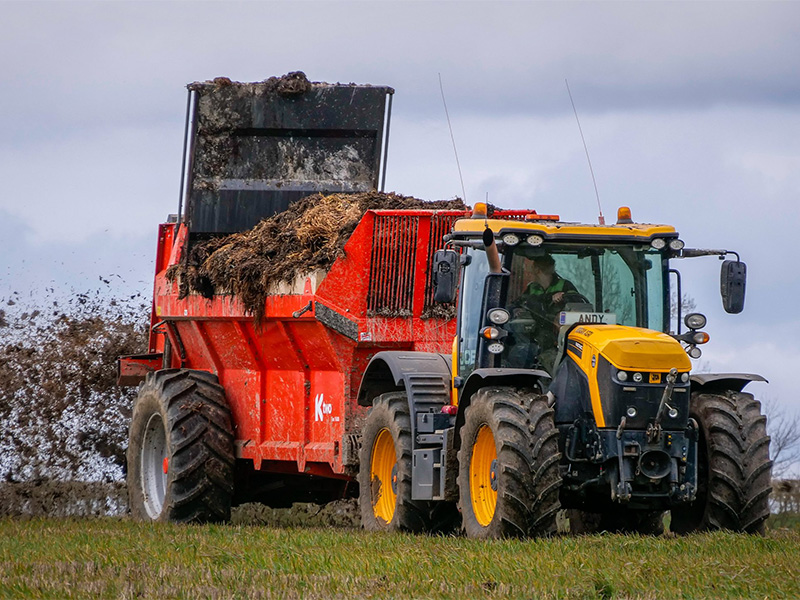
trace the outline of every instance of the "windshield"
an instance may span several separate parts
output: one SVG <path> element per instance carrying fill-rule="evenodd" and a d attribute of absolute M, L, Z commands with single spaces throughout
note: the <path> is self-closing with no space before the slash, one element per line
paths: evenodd
<path fill-rule="evenodd" d="M 574 323 L 611 324 L 635 326 L 664 331 L 666 323 L 665 286 L 665 266 L 661 253 L 647 246 L 634 247 L 627 245 L 594 245 L 590 247 L 563 244 L 537 248 L 525 247 L 514 248 L 505 257 L 504 263 L 510 274 L 506 291 L 506 305 L 510 310 L 512 318 L 507 327 L 511 335 L 501 361 L 507 366 L 526 367 L 537 364 L 551 373 L 557 359 L 558 337 L 562 326 Z"/>
<path fill-rule="evenodd" d="M 607 246 L 577 247 L 564 245 L 539 249 L 523 248 L 514 252 L 509 264 L 511 274 L 506 302 L 512 306 L 530 295 L 546 295 L 543 300 L 562 310 L 571 311 L 601 313 L 608 315 L 606 322 L 643 327 L 660 331 L 665 331 L 664 276 L 661 253 L 651 248 L 636 248 L 629 246 Z"/>

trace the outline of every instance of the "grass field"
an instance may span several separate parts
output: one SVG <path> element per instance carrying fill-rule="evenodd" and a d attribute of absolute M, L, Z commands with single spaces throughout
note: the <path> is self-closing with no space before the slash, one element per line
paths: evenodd
<path fill-rule="evenodd" d="M 0 520 L 0 597 L 8 598 L 452 598 L 800 598 L 800 532 L 796 529 L 772 529 L 765 538 L 722 533 L 658 538 L 612 535 L 566 537 L 544 540 L 478 542 L 464 538 L 369 534 L 356 530 L 238 526 L 184 526 L 143 524 L 124 519 Z"/>

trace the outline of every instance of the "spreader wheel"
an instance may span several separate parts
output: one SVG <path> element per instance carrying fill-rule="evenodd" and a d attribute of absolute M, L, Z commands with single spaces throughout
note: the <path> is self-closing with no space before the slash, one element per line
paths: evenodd
<path fill-rule="evenodd" d="M 747 393 L 727 391 L 719 393 L 692 394 L 690 415 L 699 424 L 698 491 L 696 500 L 687 506 L 673 509 L 670 529 L 677 533 L 719 529 L 758 534 L 763 533 L 769 513 L 768 497 L 771 491 L 771 462 L 769 458 L 769 438 L 766 432 L 766 418 L 761 412 L 760 403 Z"/>
<path fill-rule="evenodd" d="M 370 531 L 390 531 L 403 530 L 415 532 L 428 530 L 432 502 L 411 500 L 412 476 L 411 424 L 406 393 L 385 393 L 375 399 L 364 426 L 360 456 L 359 483 L 359 498 L 363 527 Z"/>
<path fill-rule="evenodd" d="M 149 374 L 135 401 L 129 435 L 127 484 L 132 517 L 141 520 L 193 523 L 226 521 L 230 519 L 231 499 L 233 492 L 234 459 L 231 414 L 216 376 L 206 372 L 181 369 L 168 369 Z"/>

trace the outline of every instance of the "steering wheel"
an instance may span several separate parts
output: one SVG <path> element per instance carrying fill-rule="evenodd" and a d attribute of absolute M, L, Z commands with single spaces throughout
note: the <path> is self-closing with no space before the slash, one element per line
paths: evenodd
<path fill-rule="evenodd" d="M 572 291 L 568 292 L 565 292 L 561 302 L 566 305 L 568 303 L 582 303 L 591 305 L 592 303 L 583 295 L 576 291 Z"/>

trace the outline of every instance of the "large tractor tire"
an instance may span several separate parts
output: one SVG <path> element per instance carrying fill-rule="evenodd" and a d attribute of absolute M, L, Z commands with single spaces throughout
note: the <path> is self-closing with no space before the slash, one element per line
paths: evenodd
<path fill-rule="evenodd" d="M 475 393 L 465 413 L 465 422 L 461 434 L 458 480 L 463 527 L 468 537 L 490 538 L 551 535 L 556 532 L 556 516 L 559 508 L 558 493 L 561 481 L 558 471 L 558 435 L 553 422 L 553 412 L 542 395 L 521 393 L 509 388 L 485 388 Z"/>
<path fill-rule="evenodd" d="M 723 529 L 762 535 L 769 515 L 768 497 L 771 491 L 771 462 L 769 458 L 769 438 L 766 431 L 766 418 L 761 412 L 760 402 L 756 401 L 751 394 L 731 391 L 718 393 L 703 393 L 692 395 L 690 415 L 699 424 L 698 479 L 698 491 L 696 500 L 687 506 L 673 509 L 670 530 L 682 534 L 698 531 Z"/>
<path fill-rule="evenodd" d="M 559 434 L 554 423 L 554 411 L 549 405 L 547 396 L 536 393 L 529 393 L 524 401 L 528 406 L 530 439 L 533 464 L 531 484 L 535 501 L 530 534 L 536 536 L 553 535 L 557 530 L 556 518 L 561 506 L 559 498 L 562 481 L 559 466 L 561 457 L 558 447 Z"/>
<path fill-rule="evenodd" d="M 231 414 L 216 376 L 206 372 L 181 369 L 170 369 L 148 374 L 134 402 L 127 455 L 128 469 L 128 494 L 132 516 L 137 520 L 188 523 L 223 522 L 230 520 L 231 500 L 234 489 L 234 453 Z"/>
<path fill-rule="evenodd" d="M 359 500 L 363 527 L 369 531 L 402 531 L 421 532 L 429 529 L 433 503 L 425 501 L 415 501 L 411 499 L 412 483 L 412 451 L 411 426 L 407 394 L 400 392 L 392 392 L 376 397 L 367 417 L 363 431 L 359 473 Z"/>

